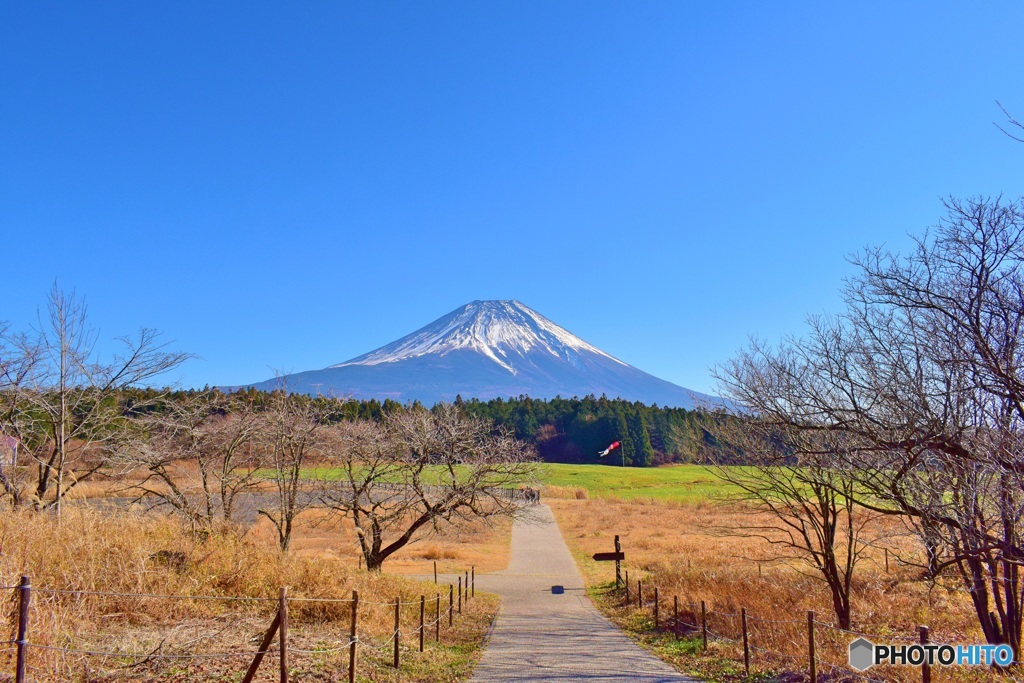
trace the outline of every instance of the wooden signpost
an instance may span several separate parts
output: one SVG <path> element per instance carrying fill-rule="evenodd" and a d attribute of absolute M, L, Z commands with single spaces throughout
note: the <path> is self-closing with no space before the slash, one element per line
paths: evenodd
<path fill-rule="evenodd" d="M 618 552 L 609 552 L 605 553 L 596 553 L 591 557 L 596 561 L 612 561 L 610 560 L 621 561 L 624 557 L 624 553 Z"/>
<path fill-rule="evenodd" d="M 614 538 L 615 552 L 597 553 L 592 556 L 592 559 L 596 561 L 615 561 L 616 579 L 616 589 L 622 585 L 621 570 L 621 561 L 625 559 L 625 555 L 621 550 L 621 543 L 617 534 Z"/>

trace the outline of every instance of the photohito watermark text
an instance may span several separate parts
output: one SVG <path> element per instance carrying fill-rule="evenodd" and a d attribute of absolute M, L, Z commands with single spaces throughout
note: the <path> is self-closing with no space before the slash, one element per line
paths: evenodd
<path fill-rule="evenodd" d="M 849 665 L 858 671 L 863 671 L 873 666 L 883 664 L 911 666 L 989 666 L 993 665 L 1006 666 L 1014 662 L 1014 653 L 1009 645 L 972 644 L 958 645 L 931 643 L 921 644 L 874 644 L 864 638 L 858 638 L 849 645 Z"/>

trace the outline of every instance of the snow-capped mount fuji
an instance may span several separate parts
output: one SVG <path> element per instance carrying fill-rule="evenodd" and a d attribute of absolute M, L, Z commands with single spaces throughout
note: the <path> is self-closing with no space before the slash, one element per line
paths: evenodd
<path fill-rule="evenodd" d="M 366 399 L 392 399 L 401 403 L 418 400 L 426 405 L 454 400 L 460 394 L 464 399 L 527 396 L 544 399 L 604 394 L 609 397 L 688 408 L 722 401 L 662 380 L 629 365 L 576 336 L 516 300 L 475 301 L 457 309 L 409 335 L 361 356 L 323 369 L 297 373 L 252 385 L 263 390 L 285 385 L 290 391 Z"/>
<path fill-rule="evenodd" d="M 442 356 L 452 352 L 464 350 L 474 351 L 490 359 L 513 375 L 519 374 L 517 367 L 529 362 L 531 354 L 544 353 L 576 365 L 582 354 L 592 354 L 604 357 L 621 365 L 625 364 L 579 338 L 516 300 L 506 301 L 475 301 L 450 313 L 418 331 L 376 350 L 353 359 L 330 367 L 335 368 L 358 365 L 375 365 L 402 361 L 430 354 Z"/>

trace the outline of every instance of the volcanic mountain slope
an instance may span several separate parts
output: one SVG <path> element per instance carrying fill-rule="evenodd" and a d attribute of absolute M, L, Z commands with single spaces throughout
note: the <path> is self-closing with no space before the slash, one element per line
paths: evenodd
<path fill-rule="evenodd" d="M 441 401 L 452 401 L 460 394 L 464 399 L 527 396 L 543 399 L 594 394 L 665 406 L 692 408 L 700 404 L 717 404 L 722 401 L 667 382 L 633 367 L 596 348 L 516 300 L 499 301 L 475 301 L 394 342 L 356 358 L 319 370 L 301 372 L 252 385 L 260 389 L 274 389 L 284 384 L 290 391 L 365 399 L 392 399 L 401 403 L 417 400 L 428 406 Z"/>

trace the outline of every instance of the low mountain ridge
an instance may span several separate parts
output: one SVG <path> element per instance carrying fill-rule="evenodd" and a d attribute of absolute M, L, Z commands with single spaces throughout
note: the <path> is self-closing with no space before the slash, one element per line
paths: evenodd
<path fill-rule="evenodd" d="M 428 405 L 458 397 L 482 399 L 525 395 L 544 399 L 601 394 L 645 403 L 687 408 L 722 403 L 717 399 L 662 380 L 631 366 L 588 343 L 516 300 L 470 302 L 409 335 L 368 353 L 323 369 L 301 372 L 250 385 L 267 391 L 285 385 L 290 391 L 362 399 L 391 399 L 401 403 L 416 400 Z"/>

